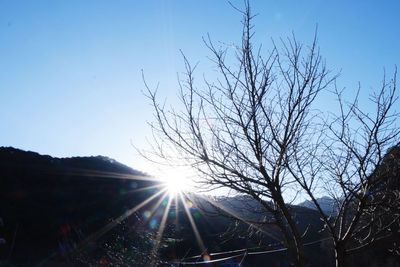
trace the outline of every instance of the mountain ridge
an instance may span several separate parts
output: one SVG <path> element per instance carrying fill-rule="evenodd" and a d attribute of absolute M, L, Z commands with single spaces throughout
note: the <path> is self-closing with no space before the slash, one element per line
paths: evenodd
<path fill-rule="evenodd" d="M 110 166 L 114 166 L 120 168 L 119 172 L 123 170 L 128 173 L 133 173 L 136 175 L 148 176 L 148 174 L 135 169 L 131 167 L 121 163 L 114 159 L 106 156 L 101 155 L 83 156 L 61 157 L 54 157 L 50 155 L 46 154 L 42 154 L 33 151 L 16 148 L 9 146 L 0 146 L 0 157 L 10 157 L 20 162 L 32 163 L 48 161 L 52 162 L 50 161 L 61 162 L 68 162 L 73 165 L 77 163 L 75 161 L 83 160 L 88 161 L 100 161 Z M 94 167 L 90 164 L 85 167 Z M 99 167 L 99 165 L 95 167 Z"/>
<path fill-rule="evenodd" d="M 159 189 L 143 190 L 147 187 L 158 186 L 157 181 L 142 179 L 143 173 L 103 156 L 60 158 L 3 146 L 0 150 L 0 216 L 4 222 L 4 227 L 0 227 L 0 237 L 4 236 L 7 244 L 0 246 L 0 260 L 9 257 L 14 264 L 35 265 L 50 254 L 56 255 L 61 262 L 73 258 L 72 263 L 82 264 L 82 262 L 94 264 L 106 254 L 113 253 L 118 255 L 107 260 L 118 262 L 121 257 L 128 262 L 146 262 L 151 251 L 146 244 L 155 238 L 157 228 L 153 228 L 153 219 L 161 219 L 163 210 L 158 210 L 150 221 L 146 216 L 147 208 L 134 213 L 125 220 L 115 224 L 120 216 L 155 193 Z M 201 235 L 211 251 L 231 250 L 244 245 L 253 247 L 259 244 L 269 244 L 272 240 L 257 233 L 248 225 L 242 223 L 237 233 L 238 221 L 234 218 L 215 217 L 202 214 L 195 203 L 187 210 L 192 214 Z M 178 225 L 169 224 L 165 230 L 165 243 L 159 250 L 165 259 L 182 258 L 189 248 L 193 254 L 201 253 L 193 241 L 196 240 L 185 211 L 181 209 L 177 215 Z M 81 242 L 99 231 L 103 232 L 110 223 L 116 226 L 94 243 L 88 242 L 85 260 L 82 260 L 82 254 L 74 252 Z M 105 248 L 107 244 L 116 244 L 122 239 L 136 251 L 136 256 L 129 256 L 122 250 L 110 251 Z M 285 254 L 267 256 L 269 261 L 277 263 L 286 261 Z M 254 266 L 259 266 L 256 258 L 247 260 Z M 252 213 L 239 207 L 239 211 L 246 216 Z M 155 198 L 149 205 L 157 203 L 161 198 Z M 303 209 L 308 214 L 315 214 L 311 210 Z M 299 215 L 304 217 L 318 219 L 314 215 L 307 216 Z M 114 174 L 116 179 L 110 179 L 109 174 Z M 268 231 L 278 231 L 272 227 Z M 15 243 L 13 236 L 16 231 Z M 11 243 L 17 244 L 12 248 Z M 308 224 L 304 221 L 304 227 Z"/>
<path fill-rule="evenodd" d="M 157 237 L 158 226 L 168 202 L 159 197 L 155 198 L 142 210 L 137 210 L 129 216 L 125 216 L 134 207 L 144 202 L 160 190 L 160 184 L 149 176 L 107 157 L 101 156 L 58 158 L 9 147 L 0 147 L 0 238 L 5 238 L 0 245 L 0 267 L 4 263 L 13 263 L 7 266 L 35 266 L 45 259 L 52 258 L 52 262 L 45 266 L 52 266 L 62 263 L 71 266 L 99 266 L 102 261 L 119 265 L 128 265 L 133 263 L 137 266 L 146 266 L 153 249 L 154 241 Z M 265 225 L 260 228 L 241 222 L 240 218 L 226 216 L 217 210 L 216 216 L 205 214 L 199 205 L 203 204 L 211 213 L 214 211 L 209 203 L 199 201 L 205 197 L 187 194 L 195 199 L 185 211 L 182 207 L 178 213 L 173 207 L 171 216 L 166 216 L 166 225 L 160 248 L 160 266 L 174 266 L 167 263 L 185 257 L 189 250 L 190 256 L 202 253 L 196 245 L 197 238 L 192 229 L 192 223 L 196 223 L 198 232 L 211 252 L 227 251 L 249 247 L 258 247 L 264 249 L 280 249 L 283 245 L 276 239 L 281 239 L 279 230 L 272 225 Z M 294 205 L 290 208 L 301 230 L 308 229 L 304 241 L 313 243 L 312 247 L 306 247 L 306 252 L 312 259 L 312 266 L 332 266 L 332 256 L 329 251 L 331 244 L 327 241 L 319 243 L 313 242 L 325 239 L 318 213 L 311 208 Z M 258 203 L 248 196 L 237 196 L 232 198 L 216 197 L 217 204 L 222 205 L 245 219 L 258 220 L 269 215 L 262 212 Z M 273 265 L 288 266 L 286 251 L 246 258 L 246 265 L 251 266 L 263 266 L 266 261 Z M 192 214 L 192 222 L 188 219 L 186 212 Z M 149 217 L 151 209 L 155 213 Z M 157 202 L 160 208 L 154 208 Z M 86 245 L 81 247 L 83 240 Z"/>

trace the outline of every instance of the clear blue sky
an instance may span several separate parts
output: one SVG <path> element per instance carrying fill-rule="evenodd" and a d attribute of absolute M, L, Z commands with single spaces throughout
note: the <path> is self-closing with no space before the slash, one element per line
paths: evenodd
<path fill-rule="evenodd" d="M 204 74 L 212 76 L 207 60 L 208 52 L 202 44 L 202 36 L 209 33 L 215 41 L 232 42 L 240 39 L 240 15 L 224 0 L 180 1 L 41 1 L 0 0 L 0 146 L 10 146 L 60 157 L 102 154 L 116 159 L 135 168 L 147 171 L 146 165 L 131 146 L 131 142 L 137 146 L 146 148 L 146 137 L 150 132 L 146 122 L 152 120 L 152 111 L 148 102 L 141 92 L 144 88 L 141 78 L 142 68 L 150 84 L 160 83 L 160 93 L 173 101 L 176 95 L 176 73 L 184 70 L 179 50 L 183 50 L 193 62 L 200 61 L 199 78 Z M 260 15 L 255 19 L 257 38 L 268 46 L 271 38 L 284 37 L 294 32 L 301 42 L 310 42 L 317 23 L 319 28 L 319 43 L 329 68 L 335 71 L 342 71 L 338 84 L 354 90 L 360 80 L 365 96 L 380 83 L 384 66 L 390 74 L 395 64 L 400 64 L 400 1 L 263 1 L 251 1 L 254 12 Z M 244 1 L 232 1 L 240 7 Z"/>

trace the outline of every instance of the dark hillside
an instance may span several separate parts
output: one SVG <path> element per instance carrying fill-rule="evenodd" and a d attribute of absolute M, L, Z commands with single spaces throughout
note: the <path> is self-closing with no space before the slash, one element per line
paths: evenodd
<path fill-rule="evenodd" d="M 17 260 L 34 263 L 49 256 L 55 252 L 66 251 L 70 250 L 81 240 L 89 234 L 103 226 L 111 220 L 126 211 L 128 203 L 139 203 L 147 197 L 150 192 L 137 190 L 156 183 L 147 179 L 143 174 L 117 162 L 105 157 L 54 158 L 12 148 L 0 148 L 0 216 L 3 220 L 4 227 L 0 227 L 0 235 L 5 238 L 6 244 L 0 247 L 0 259 Z"/>
<path fill-rule="evenodd" d="M 157 192 L 161 185 L 144 174 L 104 156 L 89 157 L 55 158 L 12 148 L 0 148 L 0 251 L 0 263 L 13 263 L 9 266 L 34 266 L 44 262 L 44 266 L 53 266 L 62 262 L 68 266 L 94 266 L 112 264 L 117 265 L 146 266 L 151 258 L 161 220 L 165 211 L 167 199 L 163 201 L 157 197 L 122 221 L 116 219 Z M 280 249 L 284 247 L 277 241 L 280 237 L 279 230 L 272 225 L 264 225 L 258 228 L 240 222 L 235 218 L 223 215 L 202 198 L 189 193 L 185 202 L 190 202 L 188 209 L 209 254 L 248 248 L 253 252 Z M 180 202 L 177 214 L 175 208 L 176 203 L 172 203 L 164 232 L 160 240 L 158 264 L 164 266 L 172 266 L 172 262 L 188 256 L 190 261 L 202 260 L 189 257 L 203 253 L 199 246 L 190 221 Z M 300 206 L 289 207 L 301 229 L 308 229 L 304 243 L 312 243 L 306 247 L 312 266 L 331 266 L 333 262 L 330 243 L 321 229 L 321 222 L 316 211 Z M 388 153 L 381 165 L 371 178 L 378 180 L 370 196 L 382 196 L 395 202 L 399 187 L 399 170 L 400 154 L 397 146 Z M 366 262 L 397 262 L 393 256 L 393 245 L 398 243 L 398 229 L 393 228 L 393 237 L 386 243 L 378 242 L 364 251 L 351 256 L 352 266 L 364 266 Z M 266 215 L 258 203 L 246 196 L 230 197 L 213 197 L 214 201 L 243 218 L 252 221 L 262 220 Z M 265 261 L 277 266 L 288 266 L 286 251 L 248 255 L 244 262 L 248 266 L 264 266 Z M 234 257 L 228 261 L 221 261 L 213 266 L 222 266 L 229 263 L 236 264 L 241 261 L 242 257 Z M 231 255 L 222 254 L 211 258 L 216 259 Z M 157 209 L 153 208 L 155 203 L 161 203 Z M 155 211 L 149 218 L 146 212 Z M 144 189 L 155 186 L 159 188 Z M 313 243 L 321 239 L 325 241 Z"/>
<path fill-rule="evenodd" d="M 156 198 L 145 207 L 123 221 L 116 223 L 115 219 L 159 190 L 140 190 L 146 187 L 158 184 L 148 179 L 145 175 L 109 158 L 100 156 L 94 157 L 55 158 L 12 148 L 0 148 L 0 216 L 4 223 L 0 228 L 0 237 L 5 239 L 6 243 L 0 246 L 0 261 L 24 265 L 36 265 L 42 262 L 66 262 L 70 265 L 97 265 L 101 262 L 120 264 L 135 264 L 141 266 L 150 259 L 160 220 L 163 215 L 165 203 L 148 219 L 143 212 L 148 211 L 160 199 Z M 203 242 L 210 252 L 218 252 L 260 246 L 264 249 L 278 249 L 283 247 L 272 238 L 280 235 L 275 227 L 267 226 L 261 229 L 269 235 L 261 234 L 255 229 L 232 218 L 221 216 L 212 216 L 198 207 L 207 205 L 194 195 L 189 195 L 193 203 L 189 209 Z M 189 219 L 179 202 L 180 208 L 176 216 L 173 203 L 159 250 L 161 258 L 165 261 L 172 261 L 201 253 Z M 320 223 L 316 213 L 309 209 L 292 206 L 301 228 L 312 227 L 305 240 L 310 241 L 320 239 L 322 235 L 317 232 Z M 220 204 L 228 206 L 232 202 L 235 210 L 242 218 L 261 219 L 257 212 L 258 204 L 245 197 L 216 199 Z M 264 259 L 277 264 L 285 264 L 286 252 L 247 257 L 246 262 L 252 266 L 263 266 Z M 310 247 L 310 250 L 318 250 L 321 257 L 315 262 L 322 262 L 324 257 L 321 248 L 321 243 Z M 95 239 L 87 241 L 94 234 Z M 107 228 L 109 224 L 116 227 Z M 249 210 L 243 207 L 254 207 Z"/>

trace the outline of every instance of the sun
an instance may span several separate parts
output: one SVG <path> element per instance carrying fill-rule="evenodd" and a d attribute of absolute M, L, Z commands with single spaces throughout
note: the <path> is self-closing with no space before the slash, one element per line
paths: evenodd
<path fill-rule="evenodd" d="M 160 176 L 162 183 L 164 184 L 169 196 L 171 197 L 175 197 L 180 194 L 184 192 L 189 190 L 189 182 L 190 178 L 187 176 L 187 172 L 179 168 L 172 168 L 170 169 L 164 170 Z"/>
<path fill-rule="evenodd" d="M 182 186 L 182 182 L 177 178 L 169 177 L 165 179 L 166 188 L 168 193 L 170 197 L 175 197 L 180 193 L 183 191 L 184 187 Z"/>

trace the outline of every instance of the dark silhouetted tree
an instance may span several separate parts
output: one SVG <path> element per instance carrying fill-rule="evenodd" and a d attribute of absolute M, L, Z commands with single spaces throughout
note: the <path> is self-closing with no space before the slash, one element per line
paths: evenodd
<path fill-rule="evenodd" d="M 333 241 L 338 266 L 344 266 L 346 253 L 354 252 L 371 243 L 392 227 L 398 217 L 384 217 L 383 213 L 387 214 L 386 204 L 393 205 L 394 199 L 386 201 L 386 193 L 373 194 L 381 180 L 377 178 L 384 160 L 385 151 L 398 141 L 399 129 L 395 124 L 398 114 L 392 111 L 396 100 L 396 87 L 395 78 L 389 82 L 384 81 L 381 90 L 371 98 L 376 107 L 376 114 L 368 114 L 359 107 L 357 99 L 348 105 L 334 85 L 336 77 L 327 70 L 318 48 L 316 35 L 309 47 L 300 43 L 293 37 L 280 40 L 279 44 L 272 42 L 273 46 L 268 52 L 254 45 L 253 15 L 247 1 L 244 10 L 239 10 L 243 16 L 241 45 L 235 46 L 221 46 L 214 43 L 209 36 L 203 40 L 211 54 L 217 70 L 215 81 L 207 79 L 201 85 L 195 81 L 195 66 L 183 55 L 186 71 L 183 79 L 179 79 L 180 97 L 183 109 L 167 108 L 158 101 L 156 93 L 145 82 L 155 113 L 155 121 L 151 125 L 154 132 L 153 152 L 158 156 L 165 159 L 173 158 L 192 167 L 202 176 L 203 189 L 226 188 L 251 197 L 261 205 L 269 216 L 261 223 L 278 225 L 295 266 L 307 266 L 307 261 L 304 252 L 304 232 L 300 228 L 291 207 L 296 196 L 308 196 L 315 205 Z M 319 95 L 331 87 L 340 107 L 339 115 L 323 116 L 317 107 Z M 317 200 L 317 196 L 328 194 L 334 197 L 337 209 L 336 216 L 325 215 Z"/>

